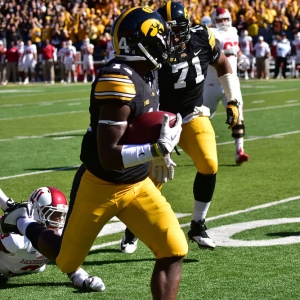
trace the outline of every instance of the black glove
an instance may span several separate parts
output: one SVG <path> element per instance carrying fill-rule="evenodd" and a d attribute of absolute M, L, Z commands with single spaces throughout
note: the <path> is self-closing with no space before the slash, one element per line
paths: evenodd
<path fill-rule="evenodd" d="M 227 114 L 227 118 L 225 123 L 231 126 L 227 127 L 230 129 L 236 125 L 238 121 L 239 116 L 238 103 L 239 102 L 233 101 L 229 101 L 227 104 L 226 112 Z"/>

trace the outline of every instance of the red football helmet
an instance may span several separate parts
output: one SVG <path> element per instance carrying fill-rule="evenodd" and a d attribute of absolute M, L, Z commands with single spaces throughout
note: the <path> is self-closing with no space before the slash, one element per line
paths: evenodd
<path fill-rule="evenodd" d="M 221 30 L 225 31 L 232 26 L 232 19 L 230 14 L 228 10 L 224 8 L 218 8 L 214 10 L 211 16 L 213 26 Z"/>
<path fill-rule="evenodd" d="M 28 202 L 32 202 L 33 206 L 33 218 L 38 222 L 46 226 L 57 228 L 61 228 L 64 226 L 67 210 L 68 212 L 68 203 L 66 198 L 64 194 L 60 190 L 53 187 L 42 187 L 35 190 L 31 195 L 28 200 Z"/>

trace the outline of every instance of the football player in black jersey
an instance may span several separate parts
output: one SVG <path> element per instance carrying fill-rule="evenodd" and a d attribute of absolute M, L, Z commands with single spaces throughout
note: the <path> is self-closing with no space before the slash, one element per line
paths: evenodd
<path fill-rule="evenodd" d="M 158 110 L 158 95 L 157 76 L 154 70 L 159 68 L 162 61 L 168 57 L 169 43 L 169 29 L 162 16 L 148 7 L 134 7 L 122 13 L 116 20 L 112 28 L 112 34 L 115 56 L 99 73 L 92 86 L 90 98 L 90 127 L 82 140 L 81 159 L 83 163 L 78 169 L 74 179 L 70 197 L 70 205 L 62 240 L 41 228 L 33 220 L 27 227 L 17 228 L 29 238 L 34 246 L 42 253 L 53 260 L 63 272 L 70 273 L 79 268 L 84 261 L 95 239 L 102 228 L 113 216 L 117 216 L 155 255 L 156 261 L 151 280 L 151 291 L 154 299 L 176 299 L 181 275 L 183 259 L 188 250 L 187 240 L 170 205 L 149 178 L 150 162 L 155 161 L 156 165 L 172 165 L 170 154 L 180 139 L 182 119 L 178 113 L 176 123 L 171 129 L 165 115 L 158 142 L 153 144 L 133 145 L 124 145 L 120 141 L 129 123 L 137 117 L 150 111 Z M 5 233 L 15 227 L 17 218 L 28 220 L 27 216 L 31 209 L 30 204 L 22 205 L 0 221 L 0 230 Z M 50 241 L 57 246 L 56 253 L 43 245 Z"/>
<path fill-rule="evenodd" d="M 235 81 L 230 64 L 225 56 L 216 46 L 214 36 L 209 28 L 201 25 L 190 28 L 189 16 L 183 5 L 177 2 L 169 1 L 157 10 L 170 25 L 175 35 L 175 54 L 169 58 L 169 63 L 164 63 L 162 67 L 158 72 L 158 77 L 160 93 L 160 110 L 168 111 L 181 114 L 183 121 L 182 130 L 179 145 L 192 159 L 197 169 L 193 187 L 194 199 L 194 211 L 188 236 L 190 240 L 197 242 L 200 248 L 215 249 L 215 243 L 209 237 L 206 232 L 205 218 L 211 202 L 215 187 L 218 165 L 215 134 L 209 118 L 210 114 L 209 109 L 203 106 L 203 87 L 207 72 L 208 65 L 212 65 L 216 70 L 226 94 L 228 100 L 227 107 L 227 118 L 226 122 L 230 128 L 236 125 L 238 118 L 238 105 L 236 91 L 234 85 Z M 121 243 L 121 251 L 127 253 L 126 248 L 131 247 L 131 252 L 136 249 L 137 241 L 127 228 Z"/>

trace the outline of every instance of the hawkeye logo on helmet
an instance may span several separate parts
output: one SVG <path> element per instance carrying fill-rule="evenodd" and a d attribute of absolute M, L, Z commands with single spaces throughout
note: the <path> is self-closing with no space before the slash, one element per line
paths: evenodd
<path fill-rule="evenodd" d="M 154 11 L 149 7 L 143 7 L 142 10 L 148 13 L 153 13 Z"/>
<path fill-rule="evenodd" d="M 150 20 L 146 20 L 141 26 L 141 30 L 146 37 L 148 36 L 152 36 L 152 37 L 163 34 L 164 30 L 164 27 L 158 20 L 154 19 L 148 19 Z"/>

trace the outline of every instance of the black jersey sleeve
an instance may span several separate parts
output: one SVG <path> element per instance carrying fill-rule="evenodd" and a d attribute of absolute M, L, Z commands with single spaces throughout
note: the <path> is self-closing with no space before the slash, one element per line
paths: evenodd
<path fill-rule="evenodd" d="M 212 31 L 211 31 L 209 27 L 205 26 L 205 30 L 207 34 L 207 42 L 211 50 L 210 60 L 210 64 L 213 64 L 218 61 L 218 60 L 220 56 L 220 50 L 217 46 L 216 44 L 216 40 L 214 35 Z"/>

